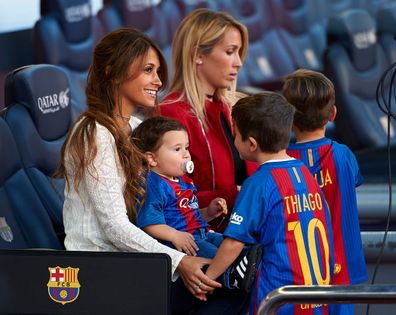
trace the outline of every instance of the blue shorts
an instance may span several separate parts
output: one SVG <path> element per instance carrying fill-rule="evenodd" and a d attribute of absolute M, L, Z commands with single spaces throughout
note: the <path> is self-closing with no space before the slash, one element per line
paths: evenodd
<path fill-rule="evenodd" d="M 196 243 L 199 249 L 197 253 L 197 256 L 201 257 L 210 258 L 214 258 L 220 245 L 224 238 L 222 234 L 215 232 L 211 231 L 207 231 L 207 230 L 202 228 L 194 232 L 193 236 Z"/>

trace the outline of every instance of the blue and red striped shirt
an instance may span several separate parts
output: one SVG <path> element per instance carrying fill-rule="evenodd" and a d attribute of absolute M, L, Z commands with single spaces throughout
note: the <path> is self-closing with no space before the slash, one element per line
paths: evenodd
<path fill-rule="evenodd" d="M 335 271 L 333 284 L 355 284 L 367 281 L 368 278 L 361 238 L 356 197 L 356 191 L 355 187 L 359 186 L 363 181 L 355 156 L 347 146 L 343 145 L 324 137 L 310 142 L 290 144 L 287 153 L 291 156 L 303 161 L 310 171 L 315 177 L 320 186 L 323 191 L 328 204 L 331 215 L 334 241 L 335 254 Z"/>
<path fill-rule="evenodd" d="M 196 188 L 191 179 L 186 176 L 178 177 L 176 182 L 150 171 L 147 178 L 147 182 L 146 199 L 141 209 L 139 210 L 137 218 L 137 226 L 143 228 L 146 226 L 156 224 L 165 224 L 174 228 L 179 231 L 188 232 L 192 234 L 199 229 L 208 227 L 208 225 L 203 219 L 199 212 L 199 207 L 196 195 Z"/>
<path fill-rule="evenodd" d="M 295 159 L 290 160 L 265 162 L 258 170 L 245 181 L 237 198 L 232 215 L 224 236 L 232 238 L 248 244 L 261 243 L 263 247 L 263 256 L 251 295 L 250 314 L 256 314 L 260 303 L 270 291 L 285 285 L 330 284 L 333 273 L 333 244 L 330 217 L 323 194 L 313 176 L 302 162 Z M 327 305 L 300 304 L 283 306 L 277 314 L 309 314 L 327 314 Z"/>

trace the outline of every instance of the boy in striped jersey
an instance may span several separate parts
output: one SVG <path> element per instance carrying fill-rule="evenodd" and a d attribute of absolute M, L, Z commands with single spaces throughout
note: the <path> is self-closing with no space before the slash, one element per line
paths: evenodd
<path fill-rule="evenodd" d="M 294 117 L 293 128 L 296 138 L 296 142 L 289 145 L 288 154 L 304 162 L 315 177 L 323 191 L 329 206 L 332 222 L 335 253 L 335 266 L 333 284 L 347 285 L 361 283 L 368 280 L 363 249 L 361 240 L 355 188 L 360 185 L 363 181 L 355 156 L 348 147 L 325 137 L 326 123 L 335 119 L 336 114 L 334 86 L 330 80 L 320 72 L 300 69 L 286 77 L 283 86 L 283 93 L 286 98 L 296 109 Z M 330 310 L 342 308 L 342 314 L 353 314 L 353 305 L 333 305 Z"/>
<path fill-rule="evenodd" d="M 187 163 L 192 163 L 189 151 L 189 141 L 187 133 L 183 125 L 176 120 L 159 116 L 147 119 L 136 128 L 132 135 L 134 143 L 145 156 L 149 169 L 147 177 L 146 197 L 144 203 L 138 212 L 137 225 L 150 235 L 170 246 L 191 256 L 197 255 L 201 257 L 213 258 L 223 238 L 222 234 L 211 231 L 207 222 L 227 211 L 227 206 L 224 198 L 216 198 L 205 208 L 200 209 L 196 195 L 196 188 L 192 180 L 185 174 L 189 172 L 186 168 Z"/>
<path fill-rule="evenodd" d="M 257 314 L 260 303 L 270 291 L 285 285 L 330 284 L 333 272 L 333 250 L 330 217 L 327 206 L 319 186 L 310 172 L 302 162 L 287 155 L 286 150 L 290 138 L 294 109 L 281 94 L 271 92 L 266 92 L 240 99 L 233 107 L 232 115 L 236 137 L 235 143 L 241 158 L 259 163 L 259 169 L 245 181 L 237 198 L 229 224 L 224 233 L 225 238 L 208 269 L 206 274 L 213 279 L 217 278 L 232 262 L 239 254 L 245 245 L 258 243 L 263 245 L 263 255 L 250 296 L 250 314 Z M 277 314 L 326 314 L 328 306 L 315 304 L 298 304 L 283 306 Z"/>

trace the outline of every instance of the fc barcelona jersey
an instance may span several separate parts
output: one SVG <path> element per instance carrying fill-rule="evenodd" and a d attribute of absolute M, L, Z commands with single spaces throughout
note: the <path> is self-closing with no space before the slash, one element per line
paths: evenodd
<path fill-rule="evenodd" d="M 146 199 L 142 207 L 138 212 L 137 225 L 142 228 L 149 225 L 156 224 L 165 224 L 174 228 L 179 231 L 188 232 L 192 234 L 198 229 L 208 227 L 208 225 L 203 219 L 199 212 L 198 201 L 196 195 L 196 188 L 191 179 L 186 176 L 182 178 L 178 177 L 176 181 L 172 181 L 151 171 L 148 173 L 147 184 Z"/>
<path fill-rule="evenodd" d="M 257 314 L 259 304 L 270 291 L 285 285 L 330 284 L 333 272 L 333 245 L 330 218 L 327 206 L 319 186 L 307 168 L 301 161 L 294 159 L 289 160 L 268 162 L 261 165 L 257 171 L 245 181 L 239 194 L 228 226 L 224 235 L 248 244 L 259 243 L 263 244 L 263 255 L 254 286 L 251 293 L 250 314 Z M 277 314 L 323 314 L 327 314 L 327 305 L 305 304 L 283 306 Z"/>
<path fill-rule="evenodd" d="M 368 278 L 366 268 L 364 253 L 361 240 L 355 188 L 363 182 L 363 178 L 360 172 L 355 156 L 347 146 L 338 143 L 327 138 L 322 138 L 314 141 L 296 144 L 291 144 L 288 149 L 288 154 L 303 161 L 307 166 L 316 179 L 323 191 L 328 204 L 331 215 L 333 231 L 335 253 L 335 271 L 333 284 L 355 284 L 367 281 Z"/>

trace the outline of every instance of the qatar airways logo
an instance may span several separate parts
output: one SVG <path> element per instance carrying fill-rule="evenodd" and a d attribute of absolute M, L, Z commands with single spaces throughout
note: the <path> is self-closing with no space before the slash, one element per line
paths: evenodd
<path fill-rule="evenodd" d="M 69 88 L 68 88 L 64 91 L 60 91 L 58 94 L 56 93 L 44 96 L 38 97 L 37 100 L 37 105 L 40 110 L 43 114 L 47 114 L 56 112 L 60 110 L 61 109 L 68 107 L 69 103 Z"/>
<path fill-rule="evenodd" d="M 183 209 L 192 208 L 198 208 L 198 201 L 195 194 L 191 200 L 188 198 L 184 198 L 180 199 L 179 203 L 179 207 Z"/>

